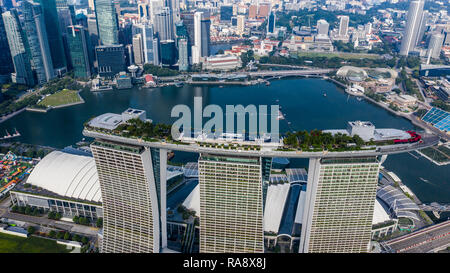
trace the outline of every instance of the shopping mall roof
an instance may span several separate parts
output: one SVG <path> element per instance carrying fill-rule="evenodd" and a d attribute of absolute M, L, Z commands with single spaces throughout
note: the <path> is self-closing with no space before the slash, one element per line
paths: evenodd
<path fill-rule="evenodd" d="M 54 151 L 43 158 L 35 167 L 28 178 L 27 183 L 37 186 L 62 196 L 94 202 L 101 202 L 101 194 L 99 181 L 94 159 L 91 157 L 71 154 L 58 151 Z"/>
<path fill-rule="evenodd" d="M 267 192 L 264 213 L 264 231 L 278 233 L 280 226 L 281 220 L 289 191 L 290 185 L 289 183 L 283 183 L 285 184 L 269 185 Z"/>

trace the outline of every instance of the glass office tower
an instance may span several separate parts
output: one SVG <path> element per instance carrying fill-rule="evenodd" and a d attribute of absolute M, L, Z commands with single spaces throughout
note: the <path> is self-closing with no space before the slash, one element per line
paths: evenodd
<path fill-rule="evenodd" d="M 35 83 L 32 70 L 31 61 L 31 52 L 30 54 L 27 38 L 21 26 L 17 11 L 13 9 L 13 10 L 5 12 L 2 15 L 11 55 L 13 62 L 15 72 L 11 74 L 12 82 L 29 86 L 33 86 Z"/>
<path fill-rule="evenodd" d="M 67 37 L 69 49 L 73 67 L 74 73 L 74 78 L 82 78 L 86 79 L 91 77 L 91 58 L 89 55 L 89 35 L 85 28 L 81 26 L 69 26 L 67 29 Z"/>
<path fill-rule="evenodd" d="M 32 67 L 36 75 L 38 84 L 43 84 L 55 77 L 48 40 L 42 8 L 40 4 L 24 1 L 22 4 L 22 12 L 24 20 L 23 23 L 24 31 L 27 37 L 31 55 Z"/>
<path fill-rule="evenodd" d="M 118 20 L 113 1 L 111 0 L 95 0 L 95 10 L 97 22 L 98 32 L 99 37 L 101 44 L 106 45 L 115 45 L 119 44 L 119 33 Z"/>
<path fill-rule="evenodd" d="M 59 23 L 58 14 L 55 0 L 35 0 L 35 2 L 40 4 L 42 8 L 49 45 L 52 59 L 53 67 L 55 69 L 61 70 L 65 70 L 67 65 L 64 50 L 61 31 Z"/>

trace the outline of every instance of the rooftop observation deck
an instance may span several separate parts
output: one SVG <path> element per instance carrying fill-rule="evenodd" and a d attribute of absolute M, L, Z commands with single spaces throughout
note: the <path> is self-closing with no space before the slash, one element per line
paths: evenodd
<path fill-rule="evenodd" d="M 439 141 L 439 137 L 432 135 L 422 135 L 422 142 L 391 145 L 379 146 L 369 150 L 360 150 L 332 152 L 326 150 L 313 152 L 298 150 L 280 150 L 268 148 L 261 148 L 258 150 L 246 150 L 243 148 L 237 147 L 233 149 L 221 146 L 213 147 L 208 147 L 199 143 L 186 143 L 173 141 L 159 140 L 144 140 L 139 137 L 125 137 L 94 130 L 85 128 L 83 131 L 84 136 L 118 142 L 126 144 L 179 151 L 199 153 L 207 153 L 220 155 L 258 157 L 276 157 L 299 158 L 325 158 L 348 157 L 354 157 L 375 156 L 402 153 L 417 150 L 436 145 Z"/>
<path fill-rule="evenodd" d="M 179 151 L 220 155 L 254 157 L 316 158 L 363 157 L 402 153 L 425 148 L 436 145 L 439 141 L 439 137 L 429 134 L 421 134 L 420 141 L 401 143 L 395 143 L 391 138 L 376 142 L 370 138 L 374 133 L 367 132 L 355 127 L 349 130 L 347 134 L 336 132 L 317 131 L 288 133 L 286 138 L 276 141 L 266 141 L 262 138 L 253 140 L 249 140 L 238 134 L 223 134 L 219 137 L 212 138 L 202 134 L 196 137 L 180 135 L 178 139 L 173 140 L 170 132 L 171 126 L 163 124 L 154 124 L 145 117 L 145 111 L 132 109 L 127 109 L 122 115 L 108 113 L 92 119 L 85 124 L 83 135 L 97 139 L 102 139 L 120 143 L 146 147 L 158 148 Z M 315 139 L 315 144 L 305 141 L 305 136 L 310 139 Z M 362 135 L 354 134 L 352 130 Z M 322 145 L 316 145 L 319 140 Z M 375 131 L 374 125 L 371 131 Z"/>

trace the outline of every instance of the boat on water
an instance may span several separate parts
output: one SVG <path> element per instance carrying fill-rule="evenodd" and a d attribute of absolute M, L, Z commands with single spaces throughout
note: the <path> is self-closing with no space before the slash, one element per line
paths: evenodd
<path fill-rule="evenodd" d="M 15 133 L 11 135 L 6 129 L 5 132 L 6 130 L 6 135 L 1 138 L 2 139 L 8 139 L 21 136 L 21 135 L 17 130 L 15 127 Z"/>
<path fill-rule="evenodd" d="M 270 82 L 268 80 L 266 83 L 266 86 L 270 86 Z"/>
<path fill-rule="evenodd" d="M 324 92 L 323 95 L 325 97 L 328 95 Z"/>
<path fill-rule="evenodd" d="M 220 84 L 219 88 L 223 88 L 225 86 L 221 85 Z"/>
<path fill-rule="evenodd" d="M 429 181 L 421 177 L 418 178 L 424 182 L 429 182 Z"/>
<path fill-rule="evenodd" d="M 282 112 L 279 110 L 278 113 L 277 120 L 284 120 L 285 118 Z"/>

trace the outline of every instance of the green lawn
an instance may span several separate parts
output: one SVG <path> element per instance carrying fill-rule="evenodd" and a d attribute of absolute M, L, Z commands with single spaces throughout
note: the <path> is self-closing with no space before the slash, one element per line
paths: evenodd
<path fill-rule="evenodd" d="M 65 89 L 61 91 L 53 94 L 44 98 L 39 104 L 39 105 L 50 106 L 56 106 L 79 102 L 81 101 L 77 93 L 79 92 L 72 90 Z"/>
<path fill-rule="evenodd" d="M 0 253 L 67 253 L 72 251 L 67 249 L 65 245 L 58 245 L 55 241 L 47 239 L 39 238 L 30 236 L 29 238 L 24 238 L 22 237 L 5 234 L 0 233 Z"/>
<path fill-rule="evenodd" d="M 377 55 L 372 54 L 356 53 L 344 53 L 338 52 L 340 53 L 332 52 L 329 53 L 325 52 L 298 52 L 298 56 L 301 57 L 324 57 L 331 58 L 336 57 L 344 59 L 359 59 L 363 58 L 372 59 L 377 59 L 380 57 Z"/>

